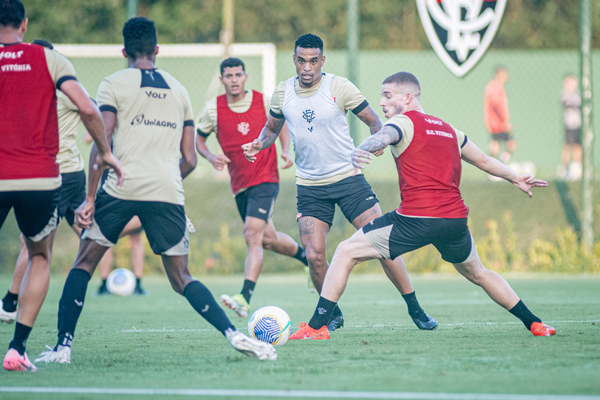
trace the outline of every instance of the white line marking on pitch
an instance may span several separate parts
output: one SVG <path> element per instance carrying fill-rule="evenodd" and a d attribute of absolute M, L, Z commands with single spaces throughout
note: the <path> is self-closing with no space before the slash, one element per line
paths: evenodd
<path fill-rule="evenodd" d="M 152 395 L 209 396 L 250 397 L 322 398 L 361 399 L 427 400 L 600 400 L 600 396 L 580 395 L 548 395 L 536 394 L 532 395 L 520 394 L 488 394 L 466 393 L 437 393 L 403 392 L 333 391 L 285 390 L 239 390 L 217 389 L 151 389 L 117 388 L 35 387 L 0 387 L 0 392 L 11 393 L 52 393 L 69 394 Z"/>
<path fill-rule="evenodd" d="M 158 329 L 154 328 L 144 329 L 138 329 L 133 327 L 126 329 L 121 329 L 120 333 L 154 333 L 177 332 L 211 332 L 216 331 L 212 328 L 208 329 L 172 329 L 162 328 Z M 441 327 L 450 326 L 448 327 L 457 326 L 473 326 L 506 325 L 519 325 L 523 323 L 516 321 L 512 321 L 510 322 L 470 322 L 447 324 L 442 324 Z M 374 325 L 357 325 L 347 327 L 349 328 L 380 328 L 384 327 L 403 328 L 414 328 L 414 325 L 408 324 L 378 324 Z M 600 320 L 554 320 L 550 321 L 544 321 L 547 323 L 594 323 L 600 322 Z"/>

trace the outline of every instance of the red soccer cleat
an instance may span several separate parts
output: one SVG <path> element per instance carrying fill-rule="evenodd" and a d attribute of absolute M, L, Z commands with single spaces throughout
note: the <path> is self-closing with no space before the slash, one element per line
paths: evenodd
<path fill-rule="evenodd" d="M 3 364 L 3 368 L 7 371 L 26 371 L 35 372 L 37 367 L 31 363 L 26 354 L 22 356 L 19 354 L 17 350 L 11 348 L 7 353 L 4 359 Z"/>
<path fill-rule="evenodd" d="M 330 336 L 329 331 L 326 325 L 317 330 L 313 329 L 306 323 L 302 322 L 299 327 L 299 328 L 294 334 L 290 336 L 289 340 L 329 340 Z"/>
<path fill-rule="evenodd" d="M 535 336 L 551 336 L 556 335 L 556 331 L 554 327 L 549 326 L 541 322 L 534 322 L 531 326 L 530 330 L 533 334 Z"/>

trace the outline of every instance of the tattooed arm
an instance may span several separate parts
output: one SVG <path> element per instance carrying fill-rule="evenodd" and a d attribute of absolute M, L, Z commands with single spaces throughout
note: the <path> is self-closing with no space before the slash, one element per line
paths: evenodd
<path fill-rule="evenodd" d="M 275 142 L 281 131 L 285 123 L 285 118 L 275 118 L 271 115 L 269 115 L 267 122 L 258 138 L 251 142 L 241 146 L 245 156 L 248 161 L 253 162 L 256 160 L 256 154 L 260 151 L 269 147 Z"/>
<path fill-rule="evenodd" d="M 352 156 L 352 162 L 354 167 L 360 169 L 364 169 L 363 164 L 370 164 L 370 160 L 372 159 L 371 153 L 375 153 L 384 149 L 390 144 L 398 142 L 400 139 L 400 133 L 396 128 L 386 124 L 378 133 L 374 134 L 365 140 L 361 145 L 354 149 Z"/>

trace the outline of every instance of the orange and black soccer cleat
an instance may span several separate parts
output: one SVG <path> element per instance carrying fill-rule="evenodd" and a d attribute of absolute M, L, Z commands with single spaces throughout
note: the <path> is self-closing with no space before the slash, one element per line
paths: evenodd
<path fill-rule="evenodd" d="M 330 339 L 329 331 L 326 325 L 317 330 L 313 329 L 306 323 L 302 322 L 299 327 L 299 329 L 288 339 L 293 340 L 326 340 Z"/>
<path fill-rule="evenodd" d="M 541 322 L 533 322 L 530 329 L 534 336 L 551 336 L 556 335 L 556 331 L 554 327 L 549 326 Z"/>

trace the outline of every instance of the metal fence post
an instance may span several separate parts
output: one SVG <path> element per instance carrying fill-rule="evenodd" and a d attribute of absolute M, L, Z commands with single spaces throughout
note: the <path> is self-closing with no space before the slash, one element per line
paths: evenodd
<path fill-rule="evenodd" d="M 128 19 L 130 19 L 138 16 L 138 0 L 127 0 L 127 3 Z"/>
<path fill-rule="evenodd" d="M 348 79 L 357 86 L 358 70 L 359 42 L 359 0 L 348 0 L 347 5 L 347 33 Z M 350 134 L 356 145 L 358 145 L 357 118 L 350 113 L 349 120 Z"/>
<path fill-rule="evenodd" d="M 594 138 L 592 116 L 592 72 L 591 68 L 592 64 L 591 51 L 592 29 L 592 13 L 591 0 L 581 0 L 580 21 L 580 56 L 581 70 L 580 85 L 582 101 L 581 111 L 582 113 L 582 148 L 583 152 L 582 163 L 583 169 L 582 192 L 582 211 L 581 215 L 582 225 L 582 243 L 585 249 L 592 250 L 594 243 L 594 203 L 593 199 L 594 181 L 594 161 L 593 146 Z"/>

